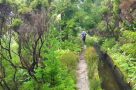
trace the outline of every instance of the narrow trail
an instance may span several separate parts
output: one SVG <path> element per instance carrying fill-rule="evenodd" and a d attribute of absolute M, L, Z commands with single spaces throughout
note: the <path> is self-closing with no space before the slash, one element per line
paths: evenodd
<path fill-rule="evenodd" d="M 84 57 L 85 51 L 85 46 L 80 56 L 79 65 L 78 63 L 77 72 L 77 89 L 80 90 L 89 90 L 89 82 L 88 77 L 87 64 Z"/>

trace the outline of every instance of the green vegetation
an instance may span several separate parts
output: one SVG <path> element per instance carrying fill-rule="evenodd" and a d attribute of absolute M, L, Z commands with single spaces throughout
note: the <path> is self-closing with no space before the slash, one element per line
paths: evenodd
<path fill-rule="evenodd" d="M 88 72 L 88 74 L 90 82 L 90 90 L 94 90 L 92 89 L 97 90 L 102 90 L 101 87 L 101 81 L 99 77 L 98 70 L 98 60 L 99 60 L 96 52 L 94 48 L 93 47 L 89 47 L 88 49 L 87 47 L 87 50 L 85 54 L 85 57 L 87 61 L 88 67 L 89 74 Z"/>
<path fill-rule="evenodd" d="M 84 30 L 89 34 L 87 34 L 86 45 L 87 46 L 86 53 L 86 58 L 88 65 L 91 90 L 101 90 L 99 77 L 98 72 L 98 57 L 93 47 L 94 43 L 98 42 L 102 49 L 108 53 L 112 57 L 113 61 L 120 69 L 124 75 L 124 78 L 127 82 L 132 88 L 132 90 L 136 90 L 136 17 L 135 0 L 0 0 L 0 90 L 76 90 L 76 82 L 77 84 L 76 75 L 76 69 L 78 62 L 80 53 L 83 45 L 81 39 L 80 33 Z"/>

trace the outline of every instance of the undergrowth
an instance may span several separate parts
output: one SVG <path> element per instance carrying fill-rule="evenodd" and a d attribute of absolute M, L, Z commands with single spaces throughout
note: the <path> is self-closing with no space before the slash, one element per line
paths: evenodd
<path fill-rule="evenodd" d="M 88 73 L 90 84 L 90 90 L 102 90 L 101 87 L 101 81 L 98 74 L 98 57 L 94 48 L 92 47 L 90 47 L 86 49 L 85 56 L 88 66 L 88 69 L 89 73 Z"/>

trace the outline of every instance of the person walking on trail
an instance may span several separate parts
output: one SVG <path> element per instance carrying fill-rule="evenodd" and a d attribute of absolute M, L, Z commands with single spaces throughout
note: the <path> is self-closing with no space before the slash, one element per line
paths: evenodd
<path fill-rule="evenodd" d="M 84 44 L 85 44 L 86 36 L 86 32 L 84 31 L 82 31 L 81 36 L 83 43 Z"/>

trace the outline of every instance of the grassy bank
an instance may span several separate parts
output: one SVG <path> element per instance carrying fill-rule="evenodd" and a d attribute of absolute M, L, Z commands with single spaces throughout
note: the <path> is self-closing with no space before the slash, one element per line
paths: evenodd
<path fill-rule="evenodd" d="M 101 83 L 98 73 L 98 59 L 95 49 L 92 47 L 90 47 L 86 49 L 85 57 L 88 65 L 88 73 L 90 84 L 90 90 L 102 90 L 101 87 Z"/>

